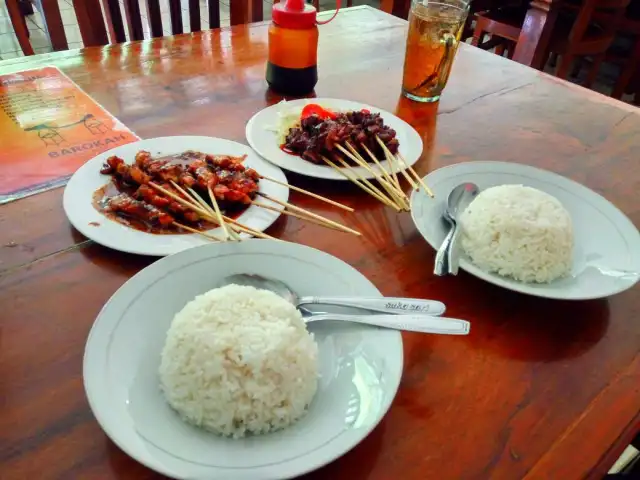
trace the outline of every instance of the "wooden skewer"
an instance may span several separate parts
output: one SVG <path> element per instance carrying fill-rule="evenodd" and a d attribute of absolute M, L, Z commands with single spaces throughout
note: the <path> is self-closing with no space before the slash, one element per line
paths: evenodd
<path fill-rule="evenodd" d="M 430 188 L 425 184 L 423 180 L 412 167 L 408 165 L 408 164 L 402 155 L 398 151 L 397 155 L 398 157 L 406 167 L 409 171 L 409 172 L 413 174 L 416 179 L 421 185 L 426 193 L 432 198 L 434 198 L 434 195 Z"/>
<path fill-rule="evenodd" d="M 368 187 L 364 184 L 359 181 L 356 177 L 351 177 L 347 172 L 350 170 L 339 167 L 326 157 L 322 155 L 320 156 L 325 162 L 350 181 L 359 187 L 364 191 L 370 195 L 374 197 L 383 203 L 387 204 L 389 206 L 393 207 L 387 203 L 386 197 L 381 197 Z"/>
<path fill-rule="evenodd" d="M 356 170 L 346 163 L 341 157 L 334 153 L 334 158 L 347 169 L 351 170 L 354 176 L 356 176 L 359 180 L 365 184 L 372 190 L 376 192 L 378 196 L 386 198 L 390 202 L 394 204 L 393 197 L 390 199 L 381 191 L 367 179 Z M 337 144 L 336 147 L 341 150 L 344 154 L 357 164 L 359 163 L 356 158 L 342 147 L 341 145 Z M 374 177 L 378 180 L 378 178 L 374 173 Z"/>
<path fill-rule="evenodd" d="M 212 207 L 208 204 L 206 202 L 194 189 L 189 187 L 188 190 L 191 195 L 192 198 L 204 209 L 212 216 L 215 216 L 215 213 Z"/>
<path fill-rule="evenodd" d="M 179 223 L 177 222 L 173 222 L 173 226 L 174 225 L 187 231 L 198 234 L 212 240 L 220 242 L 222 240 L 221 239 L 213 235 L 196 229 Z"/>
<path fill-rule="evenodd" d="M 355 153 L 350 152 L 339 144 L 336 144 L 336 147 L 349 158 L 358 165 L 366 170 L 373 175 L 376 180 L 385 188 L 385 182 L 379 174 L 373 171 L 365 160 L 355 151 Z M 394 200 L 395 195 L 388 194 L 391 195 L 391 199 Z M 363 176 L 362 181 L 366 180 Z M 347 141 L 347 146 L 350 147 L 350 146 Z M 384 195 L 381 191 L 380 193 Z M 353 147 L 351 147 L 354 151 Z"/>
<path fill-rule="evenodd" d="M 188 188 L 194 198 L 210 213 L 210 215 L 217 219 L 217 223 L 223 231 L 225 237 L 225 241 L 230 239 L 239 240 L 238 236 L 231 237 L 230 232 L 231 229 L 228 229 L 227 226 L 222 217 L 218 207 L 217 202 L 214 204 L 215 199 L 212 195 L 209 188 L 210 197 L 212 200 L 212 204 L 214 208 L 205 201 L 193 188 Z"/>
<path fill-rule="evenodd" d="M 351 170 L 355 176 L 375 193 L 376 198 L 377 198 L 384 203 L 394 209 L 398 212 L 400 212 L 400 208 L 391 200 L 387 197 L 378 189 L 370 182 L 362 176 L 358 174 L 358 172 L 354 170 Z M 344 169 L 350 169 L 350 166 L 341 158 L 336 155 L 335 157 L 338 162 L 343 165 Z"/>
<path fill-rule="evenodd" d="M 287 202 L 283 202 L 268 195 L 260 192 L 258 192 L 258 196 L 259 195 L 280 205 L 289 209 L 303 214 L 334 226 L 344 231 L 360 236 L 361 234 L 357 231 L 333 221 L 322 216 L 306 210 L 291 204 Z"/>
<path fill-rule="evenodd" d="M 287 215 L 322 226 L 328 228 L 343 232 L 345 231 L 332 225 L 322 222 L 311 217 L 309 217 L 289 211 L 285 209 L 280 209 L 260 203 L 256 203 L 254 200 L 253 205 L 261 208 L 273 211 Z"/>
<path fill-rule="evenodd" d="M 390 175 L 382 166 L 378 160 L 367 147 L 363 143 L 361 145 L 365 151 L 382 173 L 384 177 L 390 185 L 397 189 L 399 194 L 404 195 L 402 191 L 395 186 L 393 178 Z M 358 152 L 349 142 L 346 142 L 347 146 L 352 152 Z M 366 161 L 362 157 L 358 154 L 359 157 L 364 161 Z"/>
<path fill-rule="evenodd" d="M 228 235 L 230 235 L 234 240 L 239 241 L 241 240 L 240 236 L 231 228 L 227 229 L 227 226 L 223 218 L 216 199 L 214 193 L 209 185 L 207 188 L 210 199 L 215 211 L 217 217 L 220 221 L 222 227 Z"/>
<path fill-rule="evenodd" d="M 388 149 L 387 147 L 377 135 L 376 140 L 380 145 L 385 153 L 387 160 L 391 164 L 393 164 L 394 157 Z M 401 174 L 402 174 L 410 185 L 411 185 L 412 189 L 417 189 L 418 186 L 413 180 L 406 172 L 404 169 L 400 169 Z"/>
<path fill-rule="evenodd" d="M 259 238 L 266 239 L 281 241 L 281 240 L 271 236 L 263 232 L 261 232 L 246 226 L 229 217 L 222 215 L 223 219 L 228 223 L 234 225 L 232 226 L 240 231 Z"/>
<path fill-rule="evenodd" d="M 197 213 L 203 218 L 207 220 L 215 223 L 216 219 L 210 215 L 207 211 L 198 206 L 193 204 L 177 195 L 150 181 L 149 185 L 155 189 L 172 198 L 186 207 L 191 209 Z M 234 220 L 223 215 L 223 218 L 226 222 L 231 223 L 244 232 L 257 237 L 276 240 L 275 238 L 268 235 L 245 226 Z"/>
<path fill-rule="evenodd" d="M 217 224 L 222 227 L 223 223 L 220 223 L 220 219 L 212 218 L 215 213 L 207 203 L 192 189 L 189 189 L 195 194 L 195 198 L 201 200 L 197 203 L 194 202 L 194 197 L 188 193 L 179 185 L 175 182 L 171 181 L 172 185 L 185 196 L 185 199 L 189 201 L 197 207 L 204 207 L 211 216 L 206 218 L 207 220 Z M 240 241 L 241 239 L 234 229 L 230 229 L 231 233 L 236 240 Z"/>
<path fill-rule="evenodd" d="M 264 179 L 283 186 L 286 186 L 291 189 L 296 191 L 310 196 L 320 200 L 338 207 L 349 212 L 353 212 L 355 210 L 353 208 L 319 195 L 296 186 L 279 181 L 272 178 L 261 175 L 260 178 Z"/>
<path fill-rule="evenodd" d="M 389 169 L 391 173 L 392 179 L 393 177 L 393 182 L 396 187 L 405 197 L 404 192 L 400 186 L 400 184 L 393 163 L 387 160 L 389 164 Z M 368 154 L 380 167 L 384 171 L 386 171 L 382 166 L 375 155 L 374 155 L 363 142 L 361 145 Z"/>
<path fill-rule="evenodd" d="M 398 191 L 392 181 L 389 183 L 384 176 L 374 170 L 349 142 L 346 142 L 347 147 L 351 151 L 352 155 L 351 159 L 371 173 L 387 192 L 393 201 L 399 206 L 401 210 L 408 208 L 403 198 L 403 193 Z"/>
<path fill-rule="evenodd" d="M 188 201 L 194 205 L 199 206 L 195 202 L 191 195 L 190 195 L 178 184 L 175 181 L 171 180 L 170 182 L 174 188 L 176 188 L 184 197 L 184 199 Z"/>
<path fill-rule="evenodd" d="M 225 239 L 225 241 L 230 239 L 230 235 L 225 223 L 220 214 L 219 211 L 213 208 L 192 188 L 189 188 L 189 191 L 196 200 L 208 211 L 210 215 L 217 219 L 217 223 L 223 231 Z M 217 203 L 215 205 L 217 208 Z"/>
<path fill-rule="evenodd" d="M 389 165 L 391 173 L 392 174 L 388 173 L 377 158 L 369 149 L 363 142 L 361 145 L 362 147 L 368 155 L 384 174 L 387 178 L 390 184 L 395 187 L 396 190 L 401 197 L 404 205 L 408 207 L 408 198 L 400 186 L 394 171 L 393 169 L 393 165 Z"/>
<path fill-rule="evenodd" d="M 157 184 L 153 182 L 149 182 L 148 184 L 155 189 L 172 198 L 184 206 L 191 209 L 206 219 L 211 218 L 208 212 L 201 207 L 169 191 Z"/>

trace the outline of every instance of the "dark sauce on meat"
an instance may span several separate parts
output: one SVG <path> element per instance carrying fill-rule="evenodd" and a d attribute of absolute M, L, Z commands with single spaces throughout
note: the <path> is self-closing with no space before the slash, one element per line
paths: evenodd
<path fill-rule="evenodd" d="M 324 164 L 323 157 L 331 158 L 338 153 L 347 163 L 356 164 L 337 147 L 347 148 L 347 143 L 352 146 L 367 163 L 372 161 L 369 157 L 369 151 L 378 159 L 385 160 L 385 150 L 380 146 L 379 141 L 383 143 L 388 151 L 394 156 L 398 151 L 399 143 L 394 130 L 385 124 L 379 113 L 372 113 L 367 110 L 336 113 L 330 118 L 324 118 L 320 115 L 314 114 L 301 118 L 300 124 L 289 130 L 284 143 L 280 148 L 284 152 L 295 155 L 316 164 Z"/>
<path fill-rule="evenodd" d="M 110 200 L 121 195 L 125 195 L 133 198 L 138 189 L 138 185 L 129 185 L 120 180 L 116 176 L 112 176 L 109 182 L 95 191 L 92 196 L 92 205 L 107 218 L 140 231 L 153 234 L 190 234 L 194 233 L 173 225 L 168 228 L 163 228 L 137 217 L 118 212 L 112 211 L 109 207 Z M 160 161 L 167 161 L 167 165 L 178 164 L 186 167 L 195 160 L 203 158 L 205 154 L 198 152 L 188 151 L 180 154 L 156 158 Z M 227 204 L 223 201 L 218 202 L 223 215 L 235 220 L 242 215 L 249 205 L 241 205 L 236 202 Z M 189 227 L 201 231 L 211 230 L 217 228 L 217 224 L 202 220 L 196 223 L 188 223 Z"/>

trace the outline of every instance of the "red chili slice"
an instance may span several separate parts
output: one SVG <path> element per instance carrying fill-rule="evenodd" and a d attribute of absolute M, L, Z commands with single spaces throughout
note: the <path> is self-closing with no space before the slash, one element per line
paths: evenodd
<path fill-rule="evenodd" d="M 329 110 L 325 109 L 319 105 L 315 104 L 307 104 L 303 109 L 301 113 L 301 119 L 307 118 L 313 115 L 315 115 L 322 119 L 334 119 L 338 116 Z"/>

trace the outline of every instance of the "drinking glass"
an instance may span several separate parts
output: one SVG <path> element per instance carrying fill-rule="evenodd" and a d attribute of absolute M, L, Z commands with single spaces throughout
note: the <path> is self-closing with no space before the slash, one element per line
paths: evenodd
<path fill-rule="evenodd" d="M 403 94 L 413 100 L 423 102 L 434 102 L 439 100 L 442 91 L 446 85 L 469 9 L 469 4 L 461 0 L 439 0 L 433 2 L 428 0 L 412 0 L 403 75 Z"/>

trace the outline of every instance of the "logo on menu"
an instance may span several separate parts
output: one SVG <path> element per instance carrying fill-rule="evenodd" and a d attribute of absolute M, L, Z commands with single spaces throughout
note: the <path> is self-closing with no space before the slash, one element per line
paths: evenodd
<path fill-rule="evenodd" d="M 56 158 L 61 156 L 72 155 L 79 152 L 106 147 L 112 148 L 123 141 L 127 141 L 128 139 L 127 135 L 119 134 L 112 137 L 106 137 L 108 138 L 88 142 L 64 148 L 58 151 L 52 151 L 48 152 L 49 157 Z"/>

